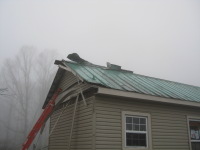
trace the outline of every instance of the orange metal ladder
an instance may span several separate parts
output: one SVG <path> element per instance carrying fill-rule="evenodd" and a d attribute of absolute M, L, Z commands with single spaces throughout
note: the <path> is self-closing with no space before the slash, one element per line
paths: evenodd
<path fill-rule="evenodd" d="M 51 99 L 46 106 L 44 110 L 36 123 L 28 135 L 27 139 L 24 143 L 21 150 L 28 150 L 28 149 L 33 141 L 35 137 L 41 128 L 50 116 L 50 115 L 52 112 L 55 105 L 56 98 L 57 98 L 59 94 L 59 93 L 63 90 L 59 88 L 54 94 Z"/>

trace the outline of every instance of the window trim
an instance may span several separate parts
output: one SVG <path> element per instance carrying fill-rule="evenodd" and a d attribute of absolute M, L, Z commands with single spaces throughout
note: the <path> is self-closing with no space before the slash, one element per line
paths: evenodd
<path fill-rule="evenodd" d="M 149 113 L 131 112 L 133 111 L 122 111 L 122 149 L 125 150 L 152 150 L 152 143 L 151 128 L 151 117 Z M 147 147 L 126 147 L 126 140 L 125 142 L 126 138 L 126 115 L 134 116 L 143 117 L 147 118 L 147 123 L 146 121 L 147 125 L 146 127 L 147 129 Z"/>
<path fill-rule="evenodd" d="M 198 116 L 187 116 L 187 122 L 188 132 L 189 146 L 190 150 L 192 150 L 192 144 L 190 143 L 194 142 L 198 142 L 200 141 L 191 140 L 190 131 L 190 126 L 189 122 L 192 121 L 200 121 L 200 117 Z"/>

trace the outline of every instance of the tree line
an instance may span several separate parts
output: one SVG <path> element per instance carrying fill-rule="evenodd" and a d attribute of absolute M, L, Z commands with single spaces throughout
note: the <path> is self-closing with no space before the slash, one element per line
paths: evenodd
<path fill-rule="evenodd" d="M 42 111 L 42 106 L 44 102 L 51 84 L 55 75 L 57 69 L 54 63 L 55 59 L 59 56 L 55 50 L 44 50 L 40 52 L 36 50 L 36 48 L 29 46 L 23 46 L 19 51 L 14 57 L 9 58 L 5 60 L 2 66 L 0 74 L 0 130 L 1 134 L 0 139 L 0 149 L 7 150 L 14 150 L 21 149 L 22 145 L 26 138 L 29 132 L 32 128 Z M 41 149 L 48 145 L 48 123 L 44 130 L 43 134 L 36 138 L 35 143 L 38 145 L 32 146 L 36 149 Z"/>

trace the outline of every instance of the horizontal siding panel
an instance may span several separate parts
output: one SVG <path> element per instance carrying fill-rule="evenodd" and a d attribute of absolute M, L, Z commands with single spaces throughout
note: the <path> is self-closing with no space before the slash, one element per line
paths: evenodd
<path fill-rule="evenodd" d="M 183 134 L 184 135 L 171 134 L 163 133 L 162 135 L 160 134 L 152 135 L 154 136 L 153 140 L 155 141 L 163 139 L 164 140 L 177 140 L 175 139 L 180 140 L 186 141 L 185 140 L 187 141 L 186 143 L 188 143 L 188 137 L 187 137 L 186 133 L 185 135 Z"/>
<path fill-rule="evenodd" d="M 87 100 L 88 106 L 86 107 L 84 106 L 83 101 L 79 102 L 77 106 L 75 118 L 74 123 L 74 127 L 71 142 L 71 150 L 74 149 L 74 150 L 87 149 L 92 147 L 92 124 L 93 102 L 93 98 L 88 98 Z M 67 150 L 71 128 L 72 122 L 72 115 L 74 111 L 74 104 L 73 104 L 69 106 L 68 106 L 61 116 L 54 129 L 52 134 L 49 139 L 49 150 Z M 53 113 L 50 120 L 50 129 L 51 131 L 57 119 L 60 115 L 63 108 L 60 109 Z"/>
<path fill-rule="evenodd" d="M 122 143 L 120 142 L 122 141 L 113 141 L 111 138 L 111 141 L 96 141 L 96 145 L 109 145 L 107 146 L 120 145 L 120 147 Z"/>
<path fill-rule="evenodd" d="M 188 134 L 184 132 L 185 133 L 180 133 L 180 131 L 178 135 L 177 133 L 173 131 L 169 131 L 168 129 L 168 131 L 164 131 L 160 133 L 160 132 L 158 129 L 157 131 L 153 131 L 153 133 L 152 133 L 154 137 L 155 138 L 162 137 L 160 136 L 164 137 L 162 138 L 167 137 L 171 138 L 175 136 L 182 138 L 180 137 L 187 137 L 188 139 Z"/>
<path fill-rule="evenodd" d="M 121 119 L 121 114 L 115 116 L 113 116 L 109 114 L 101 114 L 101 113 L 98 113 L 96 114 L 96 118 L 98 122 L 98 118 L 99 120 L 102 118 L 106 118 L 106 119 L 116 119 L 117 120 Z M 100 119 L 99 119 L 100 118 Z"/>
<path fill-rule="evenodd" d="M 176 146 L 179 145 L 183 146 L 183 145 L 187 146 L 189 144 L 185 141 L 187 140 L 180 140 L 172 139 L 174 140 L 167 139 L 164 139 L 160 140 L 154 140 L 155 144 L 153 145 L 155 146 L 158 144 L 156 143 L 160 143 L 157 145 L 167 145 L 172 146 L 172 145 Z"/>
<path fill-rule="evenodd" d="M 184 121 L 186 118 L 186 116 L 182 117 L 180 116 L 170 115 L 168 114 L 164 115 L 156 113 L 151 113 L 152 117 L 152 119 L 155 119 L 155 121 L 162 121 L 160 122 L 164 121 L 168 122 L 167 121 L 171 122 L 169 121 L 175 122 L 177 121 L 182 122 L 186 122 Z"/>
<path fill-rule="evenodd" d="M 50 140 L 52 139 L 56 139 L 62 137 L 70 138 L 69 137 L 69 133 L 71 132 L 64 132 L 66 133 L 60 132 L 59 133 L 55 133 L 51 135 Z M 88 134 L 88 133 L 92 135 L 92 131 L 91 133 L 90 130 L 84 130 L 80 131 L 73 131 L 73 135 L 74 134 L 77 136 L 81 135 Z M 79 137 L 81 138 L 85 138 L 84 135 L 83 137 Z"/>
<path fill-rule="evenodd" d="M 118 148 L 113 147 L 115 148 L 103 148 L 103 150 L 114 150 Z M 96 148 L 96 150 L 102 150 L 102 148 Z M 120 150 L 121 150 L 121 149 L 120 148 Z"/>
<path fill-rule="evenodd" d="M 95 108 L 96 110 L 100 112 L 101 111 L 108 113 L 117 113 L 122 109 L 118 108 L 115 108 L 110 106 L 110 109 L 108 105 L 108 107 L 103 107 L 104 103 L 103 104 L 97 105 Z"/>
<path fill-rule="evenodd" d="M 100 122 L 99 123 L 103 122 L 116 123 L 120 123 L 122 122 L 118 119 L 108 118 L 100 118 L 99 115 L 97 119 L 96 117 L 96 122 Z"/>
<path fill-rule="evenodd" d="M 89 116 L 79 117 L 75 117 L 75 122 L 74 123 L 75 125 L 82 124 L 91 123 L 92 121 L 91 116 L 93 115 L 87 115 Z M 67 127 L 68 127 L 72 124 L 67 124 L 67 122 L 71 121 L 72 117 L 71 116 L 69 120 L 69 118 L 64 119 L 60 119 L 57 124 L 56 128 L 62 127 L 64 126 Z"/>
<path fill-rule="evenodd" d="M 103 132 L 100 133 L 96 132 L 96 139 L 102 140 L 102 137 L 104 137 L 103 140 L 115 138 L 119 140 L 121 140 L 120 137 L 121 139 L 121 135 L 122 134 L 118 133 L 113 134 L 113 132 L 109 133 L 101 133 Z"/>
<path fill-rule="evenodd" d="M 133 110 L 133 108 L 132 106 L 134 101 L 134 110 L 142 111 L 141 110 L 141 106 L 138 106 L 142 104 L 143 111 L 146 112 L 149 110 L 157 114 L 158 113 L 167 115 L 166 114 L 166 113 L 174 116 L 178 115 L 182 116 L 184 111 L 191 111 L 192 109 L 193 114 L 197 114 L 193 112 L 199 112 L 198 108 L 192 108 L 190 109 L 182 106 L 176 105 L 178 106 L 162 103 L 164 104 L 155 103 L 147 101 L 139 100 L 133 100 L 121 99 L 122 103 L 118 103 L 114 100 L 112 98 L 110 99 L 105 100 L 105 98 L 102 98 L 101 101 L 102 102 L 98 104 L 97 109 L 97 111 L 100 106 L 102 110 L 103 109 L 109 109 L 110 111 L 113 109 L 117 109 L 123 111 Z"/>
<path fill-rule="evenodd" d="M 185 121 L 184 120 L 188 119 L 186 117 L 182 119 L 179 119 L 171 120 L 170 116 L 169 118 L 165 117 L 159 118 L 161 117 L 157 117 L 157 119 L 155 116 L 154 118 L 150 118 L 154 121 L 152 123 L 156 125 L 159 124 L 166 124 L 177 125 L 174 123 L 175 121 L 180 123 L 179 126 L 182 125 L 184 126 L 185 124 L 184 125 Z"/>
<path fill-rule="evenodd" d="M 178 133 L 180 129 L 181 130 L 187 130 L 187 127 L 185 126 L 180 126 L 172 124 L 164 124 L 160 123 L 162 124 L 155 124 L 157 125 L 153 124 L 152 127 L 152 129 L 156 129 L 167 130 L 176 130 Z"/>
<path fill-rule="evenodd" d="M 104 126 L 117 127 L 117 128 L 120 127 L 121 129 L 121 124 L 118 122 L 113 122 L 115 123 L 111 122 L 96 122 L 96 126 L 98 127 L 99 126 Z"/>
<path fill-rule="evenodd" d="M 49 149 L 56 150 L 66 150 L 67 148 L 67 144 L 66 146 L 62 145 L 54 145 L 56 146 L 52 145 L 48 147 Z"/>
<path fill-rule="evenodd" d="M 120 146 L 121 148 L 121 144 L 117 144 L 107 145 L 102 144 L 98 145 L 96 143 L 96 149 L 119 149 Z"/>
<path fill-rule="evenodd" d="M 82 117 L 75 115 L 75 123 L 79 122 L 82 123 L 90 122 L 91 120 L 91 118 L 92 114 L 83 115 L 82 113 Z M 58 121 L 60 124 L 58 125 L 62 126 L 67 124 L 66 123 L 72 120 L 72 116 L 68 117 L 60 118 Z M 57 119 L 55 120 L 53 121 L 57 121 L 57 120 Z"/>
<path fill-rule="evenodd" d="M 91 145 L 91 138 L 90 139 L 83 141 L 73 140 L 70 142 L 74 145 Z M 54 146 L 60 145 L 64 145 L 62 144 L 65 143 L 68 145 L 68 140 L 61 140 L 63 141 L 59 140 L 53 140 L 55 141 L 50 141 L 54 143 Z"/>
<path fill-rule="evenodd" d="M 162 146 L 153 146 L 153 149 L 157 149 L 164 150 L 162 149 L 167 150 L 165 149 L 174 150 L 180 150 L 178 149 L 183 150 L 181 149 L 189 150 L 189 147 L 188 147 L 184 145 L 169 145 L 171 144 L 167 145 L 165 144 L 167 143 L 162 143 L 161 142 Z"/>
<path fill-rule="evenodd" d="M 118 137 L 114 136 L 109 137 L 107 134 L 103 141 L 114 142 L 120 142 L 121 144 L 121 140 L 122 139 L 118 138 L 122 135 L 118 135 L 120 136 Z M 100 136 L 96 135 L 96 141 L 102 141 L 102 137 L 104 136 Z M 112 134 L 111 133 L 111 135 L 112 135 Z"/>
<path fill-rule="evenodd" d="M 96 115 L 96 149 L 103 150 L 113 149 L 118 150 L 122 149 L 122 127 L 121 129 L 122 123 L 121 112 L 124 111 L 138 112 L 145 113 L 149 113 L 151 117 L 151 124 L 152 140 L 153 150 L 189 150 L 188 134 L 187 119 L 187 115 L 195 114 L 195 116 L 200 115 L 200 111 L 195 108 L 192 108 L 180 106 L 155 103 L 148 102 L 136 100 L 135 101 L 127 100 L 116 98 L 110 98 L 112 97 L 106 98 L 96 96 L 96 105 L 95 109 Z M 119 144 L 109 144 L 115 141 L 115 142 Z"/>
<path fill-rule="evenodd" d="M 78 150 L 85 149 L 91 149 L 92 148 L 91 143 L 86 145 L 81 145 L 75 144 L 71 146 L 71 150 L 73 149 L 77 150 L 78 148 Z M 68 148 L 64 149 L 67 150 L 67 149 Z"/>
<path fill-rule="evenodd" d="M 114 126 L 108 126 L 103 125 L 99 126 L 96 126 L 96 130 L 100 129 L 101 130 L 108 130 L 113 131 L 113 132 L 117 130 L 121 130 L 121 127 L 114 127 L 116 126 L 112 127 Z"/>
<path fill-rule="evenodd" d="M 68 130 L 64 128 L 60 128 L 56 130 L 56 128 L 54 132 L 53 130 L 52 136 L 58 134 L 66 134 L 70 133 L 70 130 Z M 73 132 L 74 130 L 74 132 L 79 131 L 86 131 L 91 130 L 92 126 L 91 125 L 89 126 L 83 127 L 79 126 L 79 127 L 74 126 Z M 71 130 L 71 125 L 70 128 Z"/>
<path fill-rule="evenodd" d="M 92 133 L 92 132 L 91 128 L 90 130 L 78 130 L 74 131 L 74 134 L 79 135 L 85 134 Z"/>
<path fill-rule="evenodd" d="M 121 134 L 121 129 L 119 130 L 114 130 L 114 133 L 113 130 L 108 131 L 110 130 L 106 130 L 98 129 L 97 131 L 96 129 L 96 134 L 100 133 L 107 134 L 105 133 L 110 134 Z"/>
<path fill-rule="evenodd" d="M 168 146 L 165 146 L 161 147 L 153 147 L 153 150 L 155 149 L 164 150 L 189 150 L 189 148 L 184 147 L 186 146 L 181 147 L 177 147 L 173 146 L 169 147 Z"/>
<path fill-rule="evenodd" d="M 64 90 L 65 89 L 66 89 L 72 85 L 77 82 L 77 78 L 70 72 L 69 71 L 65 71 L 65 73 L 63 75 L 62 79 L 60 80 L 62 80 L 59 85 L 60 88 Z"/>
<path fill-rule="evenodd" d="M 79 131 L 86 131 L 90 132 L 92 126 L 87 126 L 89 127 L 82 127 L 84 128 L 80 127 L 82 128 L 76 128 L 76 126 L 73 130 L 74 132 Z M 68 130 L 66 131 L 65 129 L 62 129 L 58 130 L 53 133 L 54 135 L 62 133 L 60 134 L 64 133 L 62 134 L 69 133 L 70 133 L 70 130 Z"/>
<path fill-rule="evenodd" d="M 80 139 L 85 138 L 83 139 L 87 138 L 91 138 L 92 134 L 92 133 L 88 134 L 82 134 L 78 135 L 77 133 L 74 137 L 71 138 L 82 138 Z M 54 136 L 52 137 L 51 135 L 50 139 L 52 140 L 56 139 L 60 140 L 64 140 L 68 138 L 68 136 L 62 135 L 56 137 Z"/>
<path fill-rule="evenodd" d="M 171 134 L 169 135 L 174 134 L 172 135 L 177 134 L 180 136 L 184 135 L 188 135 L 186 131 L 185 133 L 183 128 L 183 130 L 181 129 L 177 130 L 179 131 L 175 130 L 165 129 L 166 130 L 162 129 L 152 129 L 154 135 L 158 135 L 165 134 L 166 135 Z"/>
<path fill-rule="evenodd" d="M 76 107 L 78 108 L 76 109 L 81 112 L 85 112 L 86 111 L 91 110 L 90 105 L 92 105 L 90 102 L 87 107 L 82 104 L 82 100 L 81 103 L 79 100 L 78 104 L 83 106 Z M 65 111 L 64 109 L 64 112 L 69 111 L 70 111 L 70 112 L 74 110 L 74 104 L 72 105 L 68 105 L 66 109 L 64 106 Z M 58 115 L 62 112 L 60 108 L 59 110 L 56 111 L 54 115 Z M 54 117 L 53 115 L 52 117 Z M 62 109 L 63 111 L 63 108 Z"/>

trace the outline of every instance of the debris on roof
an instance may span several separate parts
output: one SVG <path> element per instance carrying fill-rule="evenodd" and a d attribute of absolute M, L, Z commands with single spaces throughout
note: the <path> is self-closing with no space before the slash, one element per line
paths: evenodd
<path fill-rule="evenodd" d="M 110 69 L 121 70 L 121 66 L 115 65 L 116 64 L 112 64 L 108 62 L 107 63 L 107 68 Z"/>
<path fill-rule="evenodd" d="M 71 53 L 73 54 L 70 54 L 66 57 L 69 59 L 80 64 L 90 65 L 94 65 L 93 64 L 83 59 L 76 53 Z"/>

